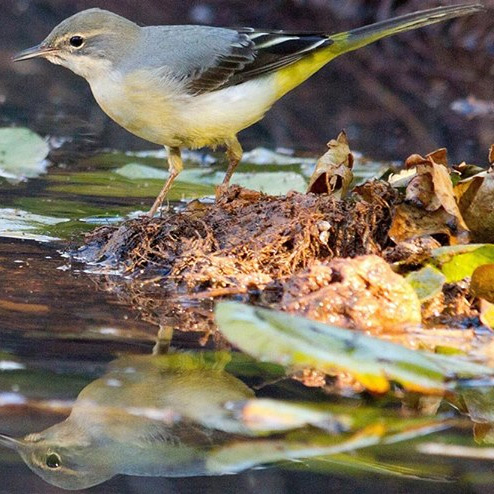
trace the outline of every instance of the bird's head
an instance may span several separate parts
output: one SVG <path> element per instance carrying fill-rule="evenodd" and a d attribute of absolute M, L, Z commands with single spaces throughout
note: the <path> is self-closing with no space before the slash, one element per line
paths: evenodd
<path fill-rule="evenodd" d="M 21 52 L 14 57 L 13 61 L 20 61 L 38 57 L 46 58 L 52 63 L 64 66 L 87 79 L 104 74 L 123 61 L 127 55 L 132 49 L 139 35 L 139 26 L 125 18 L 108 11 L 97 9 L 90 9 L 78 13 L 68 18 L 55 27 L 49 35 L 40 44 Z"/>
<path fill-rule="evenodd" d="M 50 484 L 69 490 L 85 489 L 108 480 L 116 474 L 114 467 L 110 460 L 99 454 L 99 449 L 83 440 L 76 435 L 69 440 L 67 437 L 70 430 L 64 431 L 59 431 L 61 423 L 41 433 L 31 434 L 22 439 L 16 439 L 0 434 L 0 444 L 18 452 L 30 469 Z"/>

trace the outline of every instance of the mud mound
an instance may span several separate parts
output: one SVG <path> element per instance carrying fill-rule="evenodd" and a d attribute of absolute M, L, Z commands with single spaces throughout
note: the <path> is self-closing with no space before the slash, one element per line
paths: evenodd
<path fill-rule="evenodd" d="M 207 290 L 210 295 L 228 293 L 228 288 L 238 292 L 246 291 L 250 287 L 260 288 L 306 268 L 315 260 L 329 260 L 335 257 L 353 257 L 366 254 L 379 254 L 388 244 L 387 232 L 391 221 L 391 206 L 397 195 L 387 184 L 376 182 L 371 203 L 357 197 L 342 201 L 326 195 L 291 193 L 284 197 L 270 196 L 233 185 L 215 204 L 209 205 L 193 202 L 181 212 L 166 212 L 159 218 L 141 218 L 125 223 L 117 229 L 106 227 L 98 229 L 85 239 L 90 248 L 92 261 L 106 261 L 121 265 L 127 273 L 159 281 L 162 287 L 177 293 L 198 293 Z"/>

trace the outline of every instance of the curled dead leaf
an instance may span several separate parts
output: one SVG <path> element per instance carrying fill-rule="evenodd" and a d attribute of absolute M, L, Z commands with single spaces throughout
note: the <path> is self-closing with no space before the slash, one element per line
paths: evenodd
<path fill-rule="evenodd" d="M 307 191 L 320 194 L 323 193 L 332 195 L 339 199 L 346 196 L 350 185 L 353 179 L 352 166 L 353 168 L 353 156 L 350 150 L 345 132 L 341 132 L 336 139 L 330 140 L 327 144 L 328 150 L 318 161 L 315 169 L 311 177 Z"/>
<path fill-rule="evenodd" d="M 417 154 L 411 155 L 405 162 L 406 168 L 416 168 L 416 174 L 408 183 L 405 194 L 406 202 L 396 208 L 389 234 L 393 241 L 399 242 L 426 235 L 442 233 L 448 236 L 452 244 L 469 242 L 468 228 L 463 218 L 457 203 L 447 162 L 446 149 L 440 149 L 423 157 Z"/>
<path fill-rule="evenodd" d="M 471 231 L 473 241 L 480 242 L 494 242 L 494 169 L 491 169 L 481 172 L 458 183 L 454 190 L 457 197 L 460 210 L 468 227 Z M 490 152 L 489 159 L 494 158 L 494 145 Z"/>

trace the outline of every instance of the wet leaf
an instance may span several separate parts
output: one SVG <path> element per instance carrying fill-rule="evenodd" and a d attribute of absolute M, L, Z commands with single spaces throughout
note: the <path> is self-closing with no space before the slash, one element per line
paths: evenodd
<path fill-rule="evenodd" d="M 33 214 L 23 210 L 6 208 L 0 210 L 0 237 L 16 238 L 34 240 L 41 242 L 48 242 L 58 240 L 58 238 L 44 233 L 48 227 L 70 221 L 66 218 L 57 218 L 41 215 Z"/>
<path fill-rule="evenodd" d="M 380 393 L 387 392 L 390 388 L 390 381 L 396 381 L 407 389 L 429 394 L 440 394 L 455 385 L 449 380 L 457 376 L 469 377 L 494 374 L 494 370 L 456 358 L 413 350 L 357 332 L 348 330 L 275 311 L 252 307 L 233 302 L 221 302 L 216 307 L 216 320 L 221 331 L 228 340 L 245 352 L 263 361 L 268 361 L 280 364 L 291 370 L 311 368 L 330 374 L 343 372 L 349 374 L 356 380 L 371 391 Z"/>
<path fill-rule="evenodd" d="M 46 172 L 48 164 L 46 160 L 49 152 L 49 147 L 47 142 L 35 133 L 25 128 L 0 128 L 0 177 L 3 177 L 15 183 L 28 178 L 36 177 Z"/>
<path fill-rule="evenodd" d="M 433 250 L 431 258 L 446 277 L 446 283 L 455 282 L 472 275 L 475 269 L 482 265 L 494 263 L 494 244 L 471 244 L 464 246 L 460 246 L 444 247 Z"/>
<path fill-rule="evenodd" d="M 462 244 L 468 241 L 468 235 L 466 231 L 460 229 L 456 219 L 453 217 L 442 208 L 437 209 L 436 211 L 430 212 L 410 204 L 399 204 L 395 209 L 392 224 L 388 232 L 389 237 L 396 243 L 404 242 L 410 240 L 427 235 L 432 235 L 443 234 L 447 236 L 452 244 L 458 243 Z"/>
<path fill-rule="evenodd" d="M 79 196 L 101 197 L 138 198 L 148 198 L 152 199 L 157 196 L 163 186 L 163 181 L 158 179 L 130 179 L 116 173 L 111 173 L 100 171 L 94 172 L 85 172 L 68 174 L 50 175 L 48 179 L 51 183 L 47 190 L 53 193 L 62 193 Z M 194 184 L 187 184 L 179 179 L 175 183 L 167 197 L 169 201 L 200 197 L 210 194 L 214 194 L 214 188 L 208 185 Z"/>
<path fill-rule="evenodd" d="M 349 147 L 347 138 L 345 133 L 341 131 L 336 140 L 332 139 L 327 144 L 328 150 L 317 162 L 316 167 L 311 177 L 307 191 L 315 193 L 323 193 L 332 195 L 338 198 L 345 197 L 353 178 L 352 170 L 353 164 L 353 156 Z"/>
<path fill-rule="evenodd" d="M 441 292 L 446 279 L 445 275 L 438 269 L 430 265 L 427 265 L 417 271 L 411 273 L 405 278 L 412 286 L 415 290 L 420 301 L 422 302 L 428 300 Z"/>

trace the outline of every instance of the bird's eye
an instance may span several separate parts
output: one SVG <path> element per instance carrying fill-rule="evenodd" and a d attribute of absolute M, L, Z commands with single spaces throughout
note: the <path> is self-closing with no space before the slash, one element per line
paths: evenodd
<path fill-rule="evenodd" d="M 46 464 L 48 468 L 53 469 L 59 468 L 61 465 L 61 458 L 58 454 L 54 453 L 52 453 L 47 456 L 46 460 Z"/>
<path fill-rule="evenodd" d="M 70 45 L 76 48 L 80 48 L 84 43 L 84 38 L 80 36 L 72 36 L 69 41 Z"/>

